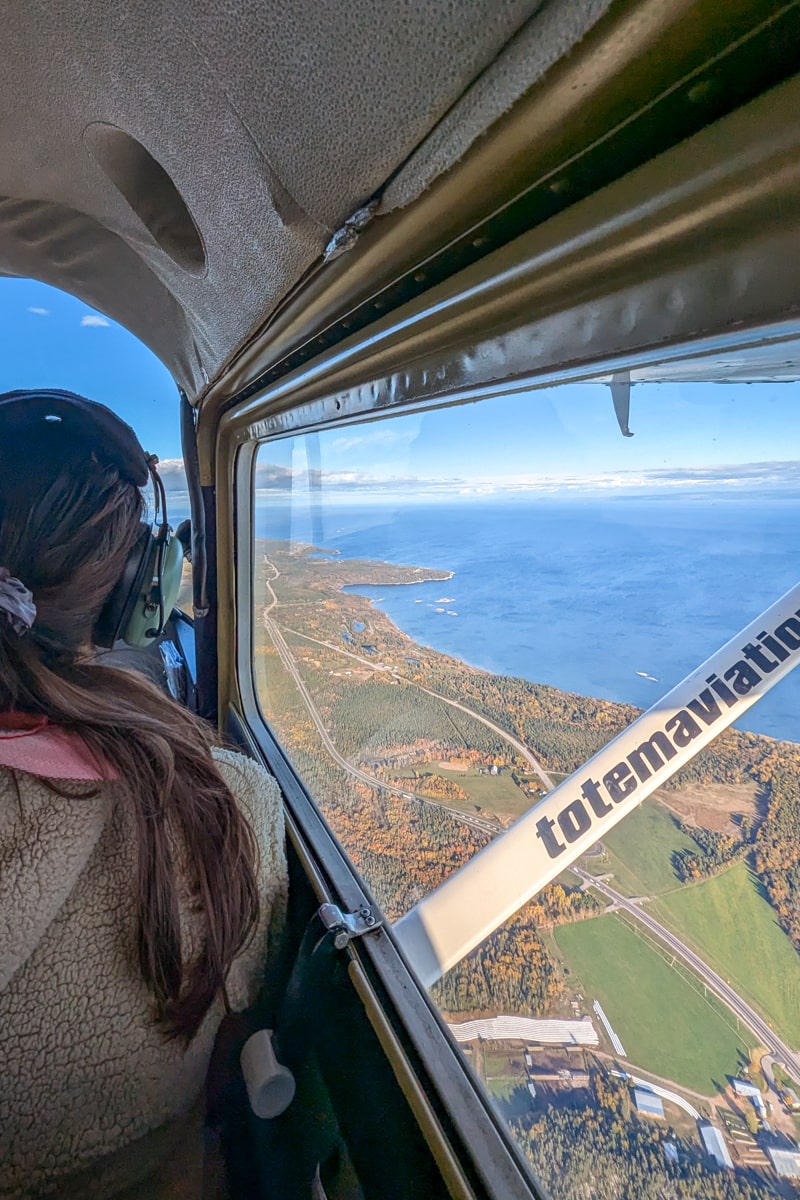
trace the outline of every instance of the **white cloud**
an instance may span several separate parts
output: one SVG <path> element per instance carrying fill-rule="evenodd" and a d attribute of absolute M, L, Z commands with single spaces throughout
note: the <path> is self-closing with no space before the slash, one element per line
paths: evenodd
<path fill-rule="evenodd" d="M 790 461 L 763 462 L 633 471 L 610 471 L 606 473 L 547 475 L 512 475 L 467 480 L 461 494 L 486 494 L 495 490 L 498 494 L 529 493 L 606 492 L 620 490 L 672 491 L 736 489 L 743 491 L 755 487 L 796 489 L 800 481 L 800 464 Z"/>
<path fill-rule="evenodd" d="M 183 460 L 179 458 L 166 458 L 159 461 L 158 470 L 167 491 L 184 491 L 187 485 Z"/>
<path fill-rule="evenodd" d="M 37 306 L 28 306 L 27 311 L 35 315 L 42 316 L 49 316 L 51 311 L 43 307 Z"/>
<path fill-rule="evenodd" d="M 800 483 L 800 463 L 778 461 L 687 468 L 558 475 L 514 475 L 480 478 L 393 476 L 358 470 L 323 471 L 314 474 L 322 490 L 322 497 L 331 500 L 357 495 L 361 501 L 414 496 L 432 499 L 453 497 L 476 498 L 493 497 L 497 499 L 528 494 L 557 495 L 624 492 L 688 494 L 695 492 L 717 493 L 744 492 L 757 488 L 770 489 L 782 494 L 789 488 L 794 495 Z M 262 501 L 272 498 L 284 501 L 294 493 L 298 504 L 312 491 L 309 473 L 264 464 L 256 474 L 256 496 Z"/>
<path fill-rule="evenodd" d="M 107 327 L 111 324 L 106 318 L 98 314 L 89 314 L 82 317 L 80 323 L 81 327 Z"/>
<path fill-rule="evenodd" d="M 332 443 L 331 449 L 344 452 L 357 448 L 407 445 L 416 437 L 418 432 L 416 428 L 398 430 L 384 426 L 363 434 L 346 435 L 337 437 Z"/>

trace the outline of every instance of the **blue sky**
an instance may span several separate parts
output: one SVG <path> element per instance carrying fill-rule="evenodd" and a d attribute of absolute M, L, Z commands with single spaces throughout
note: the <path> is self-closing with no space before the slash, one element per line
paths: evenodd
<path fill-rule="evenodd" d="M 64 388 L 103 402 L 132 425 L 146 449 L 164 458 L 180 457 L 178 392 L 170 375 L 157 358 L 133 336 L 80 301 L 44 284 L 28 280 L 0 278 L 0 326 L 2 333 L 0 360 L 0 391 L 31 387 Z"/>
<path fill-rule="evenodd" d="M 348 490 L 366 503 L 392 497 L 499 496 L 533 493 L 641 490 L 671 491 L 800 487 L 800 384 L 646 383 L 632 387 L 630 424 L 635 436 L 624 439 L 618 427 L 609 388 L 604 384 L 573 384 L 490 399 L 467 405 L 405 415 L 320 433 L 319 452 L 326 482 L 340 500 Z M 293 472 L 295 493 L 301 491 L 298 477 L 315 464 L 302 437 L 265 446 L 259 453 L 260 479 L 265 496 L 287 486 L 289 469 Z"/>
<path fill-rule="evenodd" d="M 325 434 L 323 443 L 330 467 L 368 469 L 378 475 L 389 474 L 403 464 L 425 478 L 448 476 L 448 461 L 454 473 L 478 480 L 509 479 L 540 475 L 577 475 L 603 472 L 642 471 L 780 460 L 800 454 L 800 409 L 796 385 L 643 384 L 632 388 L 630 422 L 635 437 L 621 437 L 608 386 L 599 384 L 571 384 L 405 417 Z"/>
<path fill-rule="evenodd" d="M 324 475 L 337 490 L 396 492 L 426 482 L 434 490 L 470 494 L 586 486 L 643 486 L 648 483 L 716 482 L 727 477 L 726 466 L 747 463 L 773 464 L 736 475 L 754 482 L 794 481 L 800 452 L 800 384 L 647 384 L 633 387 L 630 424 L 636 436 L 623 439 L 615 421 L 609 389 L 601 384 L 583 384 L 524 393 L 433 412 L 411 414 L 323 433 L 319 444 Z M 178 398 L 174 382 L 155 356 L 131 335 L 74 298 L 34 281 L 0 279 L 0 319 L 4 333 L 0 361 L 0 390 L 36 386 L 69 388 L 104 402 L 133 426 L 145 447 L 167 460 L 180 457 Z M 274 466 L 272 482 L 288 471 L 303 475 L 308 464 L 301 438 L 266 447 L 260 456 L 263 477 Z"/>

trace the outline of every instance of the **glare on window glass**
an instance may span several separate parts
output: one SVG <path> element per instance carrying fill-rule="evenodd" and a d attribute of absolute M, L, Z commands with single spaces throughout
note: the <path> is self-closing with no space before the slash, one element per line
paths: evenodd
<path fill-rule="evenodd" d="M 795 384 L 647 383 L 631 388 L 630 437 L 623 437 L 607 384 L 591 382 L 307 434 L 261 446 L 255 475 L 255 671 L 262 710 L 352 860 L 392 921 L 409 910 L 797 581 L 796 526 L 800 412 Z M 432 995 L 538 1176 L 555 1197 L 761 1197 L 800 1174 L 800 960 L 800 673 L 787 678 L 433 986 Z"/>

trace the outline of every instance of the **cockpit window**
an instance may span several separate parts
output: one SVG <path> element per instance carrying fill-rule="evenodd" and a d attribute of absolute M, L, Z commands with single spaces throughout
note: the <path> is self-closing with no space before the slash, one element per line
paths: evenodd
<path fill-rule="evenodd" d="M 397 921 L 797 581 L 796 492 L 800 469 L 800 385 L 790 382 L 663 382 L 634 376 L 632 388 L 612 394 L 615 377 L 330 429 L 262 444 L 255 467 L 254 670 L 262 712 L 353 862 L 392 921 Z M 781 683 L 432 986 L 432 995 L 496 1107 L 554 1200 L 601 1196 L 766 1197 L 800 1172 L 800 871 L 797 866 L 800 834 L 799 672 Z"/>

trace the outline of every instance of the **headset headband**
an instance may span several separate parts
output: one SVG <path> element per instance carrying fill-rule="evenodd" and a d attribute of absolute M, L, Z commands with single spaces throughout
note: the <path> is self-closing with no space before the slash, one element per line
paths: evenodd
<path fill-rule="evenodd" d="M 141 489 L 151 480 L 155 489 L 155 526 L 142 523 L 119 580 L 107 598 L 95 625 L 94 638 L 97 645 L 110 646 L 121 638 L 130 645 L 145 647 L 162 634 L 178 594 L 182 577 L 183 549 L 167 522 L 165 487 L 155 467 L 157 459 L 146 456 L 133 430 L 107 407 L 65 390 L 20 390 L 0 394 L 0 431 L 14 431 L 33 443 L 37 435 L 48 438 L 57 451 L 61 439 L 65 447 L 79 445 L 116 467 L 122 479 Z"/>
<path fill-rule="evenodd" d="M 132 428 L 105 406 L 68 391 L 67 390 L 19 390 L 0 394 L 0 424 L 7 429 L 29 434 L 37 427 L 60 424 L 65 434 L 101 451 L 104 458 L 118 469 L 122 478 L 138 487 L 144 487 L 149 480 L 148 460 Z"/>

